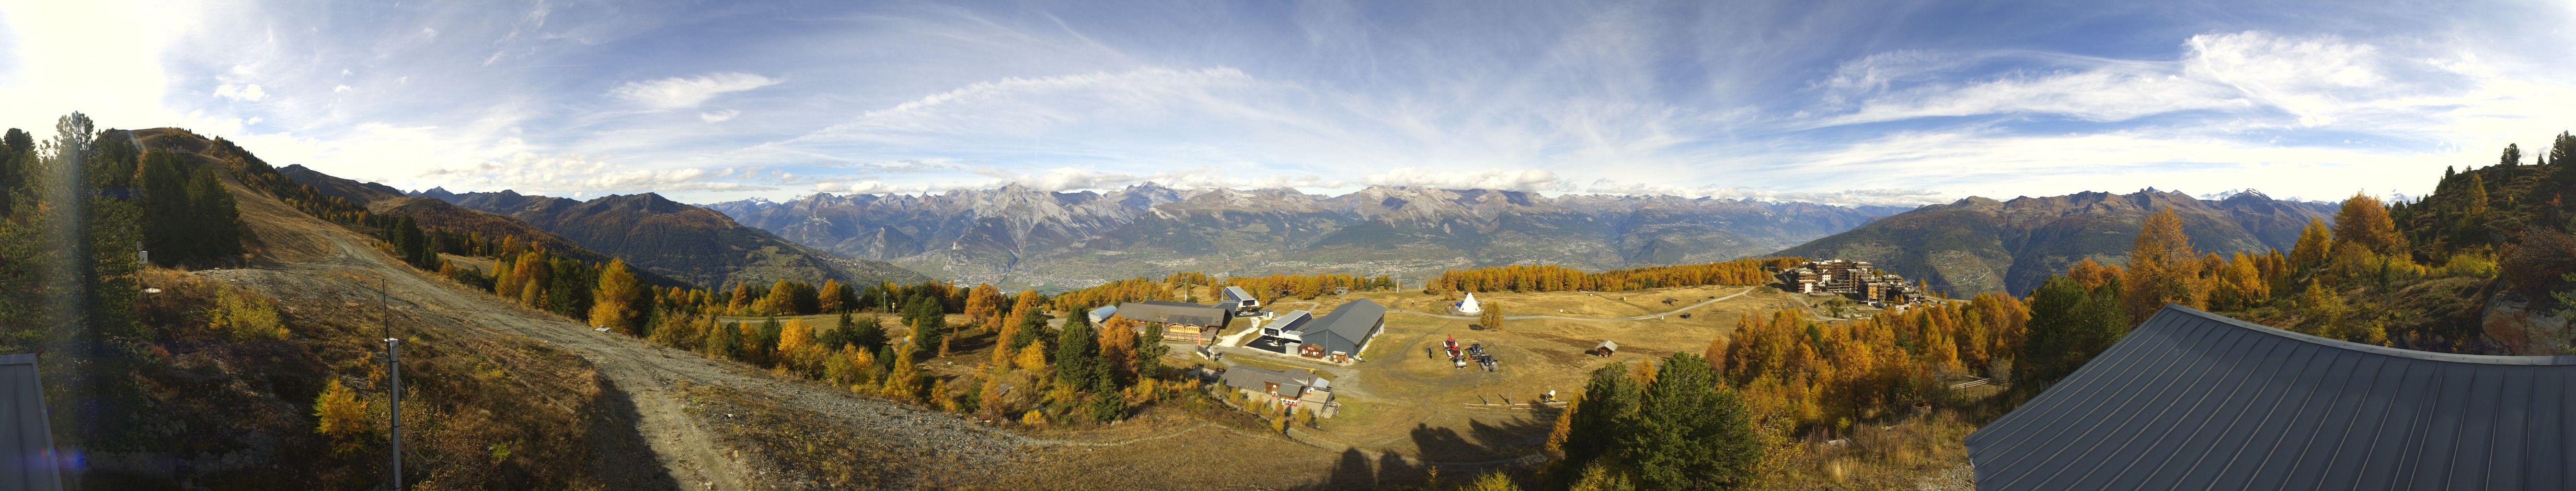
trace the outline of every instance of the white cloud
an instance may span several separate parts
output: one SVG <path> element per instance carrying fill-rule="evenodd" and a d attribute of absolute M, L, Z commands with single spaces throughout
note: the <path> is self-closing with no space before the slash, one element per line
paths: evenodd
<path fill-rule="evenodd" d="M 732 120 L 741 113 L 737 110 L 718 110 L 720 111 L 703 112 L 699 115 L 701 120 L 707 123 L 714 123 Z"/>
<path fill-rule="evenodd" d="M 798 140 L 830 139 L 844 137 L 866 138 L 871 134 L 909 132 L 954 133 L 1026 133 L 1053 124 L 1083 121 L 1087 115 L 1123 112 L 1155 113 L 1179 106 L 1210 102 L 1219 98 L 1212 91 L 1253 86 L 1258 82 L 1239 70 L 1227 67 L 1183 70 L 1156 67 L 1114 73 L 1106 72 L 1031 78 L 1014 77 L 981 82 L 864 113 L 851 122 L 835 125 Z"/>
<path fill-rule="evenodd" d="M 814 189 L 819 192 L 857 194 L 925 194 L 940 190 L 935 186 L 928 184 L 896 185 L 876 180 L 864 180 L 853 182 L 827 182 L 814 185 Z"/>
<path fill-rule="evenodd" d="M 1907 206 L 1954 201 L 1965 195 L 1933 190 L 1900 188 L 1862 189 L 1831 191 L 1800 191 L 1753 187 L 1733 187 L 1632 183 L 1603 179 L 1582 187 L 1581 192 L 1592 194 L 1631 195 L 1665 195 L 1694 198 L 1747 199 L 1770 202 L 1803 202 L 1845 206 Z"/>
<path fill-rule="evenodd" d="M 257 84 L 238 85 L 232 84 L 218 85 L 214 92 L 215 96 L 243 101 L 256 102 L 266 97 L 266 92 Z"/>
<path fill-rule="evenodd" d="M 1938 76 L 2000 55 L 1941 56 L 1915 51 L 1883 53 L 1844 64 L 1834 76 L 1816 84 L 1830 105 L 1857 99 L 1858 110 L 1821 121 L 1824 126 L 1936 117 L 2000 114 L 2052 114 L 2093 121 L 2123 121 L 2151 115 L 2197 110 L 2244 111 L 2266 109 L 2291 113 L 2297 126 L 2324 126 L 2342 115 L 2439 104 L 2414 98 L 2458 83 L 2459 77 L 2436 64 L 2392 54 L 2378 47 L 2331 36 L 2289 37 L 2258 31 L 2196 35 L 2182 43 L 2186 51 L 2175 61 L 2117 60 L 2019 53 L 2082 66 L 2071 69 L 2011 72 L 1976 82 L 1943 83 Z"/>
<path fill-rule="evenodd" d="M 1022 175 L 1012 181 L 1018 184 L 1042 191 L 1064 191 L 1086 189 L 1115 189 L 1137 181 L 1134 175 L 1098 172 L 1071 168 L 1058 168 L 1039 175 Z"/>
<path fill-rule="evenodd" d="M 662 110 L 694 108 L 720 94 L 750 90 L 777 84 L 780 80 L 756 74 L 733 72 L 721 72 L 691 77 L 678 77 L 639 82 L 629 82 L 613 88 L 608 95 L 640 104 L 650 109 Z"/>
<path fill-rule="evenodd" d="M 71 1 L 0 0 L 0 23 L 5 23 L 7 74 L 0 76 L 0 100 L 12 101 L 0 109 L 0 119 L 12 125 L 48 128 L 59 117 L 78 110 L 105 124 L 125 125 L 129 122 L 174 122 L 187 120 L 184 113 L 160 105 L 170 83 L 162 55 L 202 20 L 203 5 L 188 3 L 167 4 L 128 0 Z"/>
<path fill-rule="evenodd" d="M 1510 170 L 1489 169 L 1482 171 L 1449 170 L 1414 167 L 1390 169 L 1384 173 L 1370 175 L 1362 182 L 1369 185 L 1418 186 L 1451 189 L 1491 189 L 1523 191 L 1562 190 L 1569 187 L 1552 172 L 1538 169 Z"/>
<path fill-rule="evenodd" d="M 333 88 L 333 92 L 345 92 L 353 89 L 351 87 L 342 83 L 341 85 L 337 85 Z"/>

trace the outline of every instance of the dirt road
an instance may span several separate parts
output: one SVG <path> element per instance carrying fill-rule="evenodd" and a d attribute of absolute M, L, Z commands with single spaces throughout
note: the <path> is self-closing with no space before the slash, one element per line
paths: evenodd
<path fill-rule="evenodd" d="M 381 284 L 391 316 L 433 326 L 528 337 L 574 352 L 590 362 L 637 406 L 637 426 L 668 473 L 687 489 L 749 489 L 754 482 L 752 472 L 688 413 L 689 401 L 673 387 L 683 382 L 760 392 L 788 404 L 821 413 L 871 440 L 914 454 L 947 458 L 926 460 L 972 466 L 999 463 L 1028 441 L 1016 435 L 979 427 L 955 417 L 925 411 L 822 386 L 776 379 L 729 362 L 719 362 L 691 353 L 660 347 L 623 335 L 596 331 L 551 314 L 532 310 L 412 269 L 368 246 L 367 240 L 335 225 L 308 217 L 266 196 L 237 192 L 251 236 L 266 246 L 295 249 L 264 254 L 277 260 L 251 269 L 214 270 L 202 274 L 278 298 L 347 303 L 375 301 L 373 290 Z"/>
<path fill-rule="evenodd" d="M 1634 321 L 1660 318 L 1667 315 L 1675 314 L 1743 296 L 1755 290 L 1759 286 L 1751 287 L 1733 294 L 1706 300 L 1690 305 L 1659 313 L 1613 318 L 1572 317 L 1548 315 L 1510 315 L 1503 317 L 1507 320 L 1538 319 L 1549 319 L 1579 321 Z M 1478 320 L 1477 316 L 1459 316 L 1407 310 L 1395 310 L 1390 309 L 1389 313 L 1400 313 L 1457 320 Z"/>

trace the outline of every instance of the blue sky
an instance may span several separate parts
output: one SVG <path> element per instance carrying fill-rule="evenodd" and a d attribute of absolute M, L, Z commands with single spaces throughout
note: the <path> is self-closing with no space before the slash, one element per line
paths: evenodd
<path fill-rule="evenodd" d="M 239 141 L 268 160 L 411 189 L 502 190 L 579 197 L 655 190 L 690 203 L 833 192 L 917 193 L 1018 183 L 1045 189 L 1112 189 L 1148 180 L 1174 186 L 1293 187 L 1324 193 L 1377 184 L 1520 189 L 1550 193 L 1645 193 L 1884 204 L 2157 188 L 2207 194 L 2242 188 L 2315 199 L 2424 192 L 2445 165 L 2491 165 L 2504 143 L 2538 144 L 2576 125 L 2574 2 L 2437 3 L 2109 2 L 1046 2 L 1022 3 L 770 2 L 659 4 L 640 2 L 0 2 L 0 123 L 35 129 L 74 109 L 115 127 L 181 126 Z"/>

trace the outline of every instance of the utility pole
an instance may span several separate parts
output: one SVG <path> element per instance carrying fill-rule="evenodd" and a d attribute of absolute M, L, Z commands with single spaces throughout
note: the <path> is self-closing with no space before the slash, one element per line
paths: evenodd
<path fill-rule="evenodd" d="M 402 389 L 399 372 L 398 355 L 400 339 L 388 337 L 384 339 L 388 355 L 393 403 L 389 406 L 391 422 L 391 441 L 390 450 L 391 472 L 389 476 L 390 488 L 395 491 L 401 491 L 401 439 L 400 404 Z"/>
<path fill-rule="evenodd" d="M 384 341 L 387 351 L 387 363 L 390 382 L 389 426 L 390 430 L 390 472 L 388 477 L 389 487 L 392 491 L 401 491 L 401 435 L 400 404 L 402 392 L 399 369 L 399 349 L 400 339 L 391 335 L 387 309 L 387 278 L 380 275 L 377 291 L 379 295 L 379 324 L 385 335 Z"/>

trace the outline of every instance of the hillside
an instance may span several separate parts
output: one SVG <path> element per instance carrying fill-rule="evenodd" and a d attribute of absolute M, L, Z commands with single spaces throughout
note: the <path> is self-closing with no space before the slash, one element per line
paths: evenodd
<path fill-rule="evenodd" d="M 1018 186 L 918 196 L 817 194 L 785 202 L 750 200 L 705 205 L 739 221 L 795 241 L 851 257 L 877 259 L 963 281 L 1052 288 L 1082 287 L 1113 279 L 1189 270 L 1245 276 L 1276 273 L 1425 274 L 1450 269 L 1513 264 L 1558 264 L 1590 270 L 1721 261 L 1768 252 L 1854 227 L 1890 210 L 1729 199 L 1568 195 L 1552 198 L 1528 192 L 1375 186 L 1341 196 L 1312 195 L 1289 189 L 1174 189 L 1148 183 L 1110 192 L 1049 192 Z"/>
<path fill-rule="evenodd" d="M 1924 281 L 1934 289 L 1958 297 L 1993 291 L 2028 292 L 2046 278 L 2087 257 L 2108 264 L 2123 264 L 2143 219 L 2155 210 L 2173 209 L 2183 218 L 2184 230 L 2202 250 L 2222 253 L 2290 248 L 2310 218 L 2330 218 L 2335 209 L 2329 204 L 2276 200 L 2250 190 L 2221 200 L 2198 199 L 2184 193 L 2149 190 L 2123 195 L 2095 192 L 2039 198 L 2021 197 L 2006 201 L 1975 197 L 1889 216 L 1858 228 L 1772 253 L 1776 256 L 1849 259 L 1873 262 L 1879 268 Z"/>
<path fill-rule="evenodd" d="M 778 280 L 797 280 L 819 284 L 827 278 L 861 284 L 881 282 L 914 283 L 929 280 L 926 276 L 881 262 L 839 257 L 779 238 L 766 231 L 746 227 L 715 211 L 671 201 L 653 193 L 607 196 L 587 201 L 541 196 L 527 196 L 513 192 L 452 194 L 435 188 L 406 199 L 474 209 L 484 213 L 504 215 L 582 245 L 627 260 L 646 269 L 713 288 L 740 282 L 767 283 Z"/>

